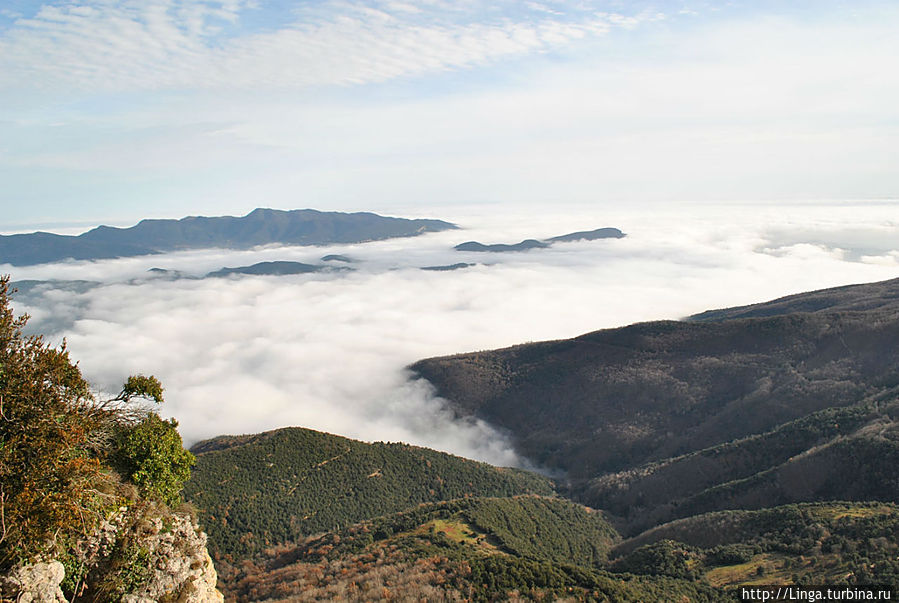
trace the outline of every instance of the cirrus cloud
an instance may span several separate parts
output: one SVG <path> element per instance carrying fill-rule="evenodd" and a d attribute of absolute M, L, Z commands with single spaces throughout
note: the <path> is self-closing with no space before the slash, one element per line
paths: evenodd
<path fill-rule="evenodd" d="M 295 88 L 380 82 L 396 78 L 482 65 L 504 58 L 546 51 L 588 36 L 602 35 L 614 28 L 633 28 L 643 20 L 660 18 L 654 14 L 621 15 L 581 9 L 547 13 L 532 9 L 514 14 L 482 3 L 454 6 L 415 6 L 391 2 L 369 3 L 325 2 L 269 16 L 265 27 L 244 26 L 241 22 L 260 8 L 247 0 L 83 0 L 79 2 L 44 4 L 31 18 L 18 18 L 0 37 L 0 89 L 34 88 L 45 91 L 129 92 L 147 90 Z"/>

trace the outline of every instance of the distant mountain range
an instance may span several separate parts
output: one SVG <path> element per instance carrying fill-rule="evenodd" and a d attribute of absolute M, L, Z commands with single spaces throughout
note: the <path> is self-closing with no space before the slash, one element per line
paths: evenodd
<path fill-rule="evenodd" d="M 554 243 L 563 242 L 570 242 L 582 240 L 594 240 L 610 238 L 622 238 L 626 236 L 623 232 L 616 228 L 600 228 L 590 231 L 580 231 L 550 238 L 542 241 L 534 239 L 527 239 L 515 244 L 485 244 L 475 241 L 470 241 L 456 245 L 454 249 L 458 251 L 502 253 L 500 252 L 515 252 L 546 248 Z"/>
<path fill-rule="evenodd" d="M 301 245 L 349 244 L 399 237 L 406 237 L 456 228 L 453 224 L 439 220 L 393 218 L 370 213 L 323 212 L 309 209 L 285 211 L 259 208 L 242 217 L 188 217 L 181 219 L 148 219 L 128 228 L 101 226 L 77 236 L 70 236 L 41 232 L 0 236 L 0 262 L 20 266 L 59 261 L 65 259 L 90 260 L 137 256 L 182 250 L 210 248 L 245 249 L 268 244 Z"/>

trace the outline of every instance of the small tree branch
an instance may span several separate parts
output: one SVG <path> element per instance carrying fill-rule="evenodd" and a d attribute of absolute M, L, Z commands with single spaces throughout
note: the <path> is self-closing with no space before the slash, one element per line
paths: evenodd
<path fill-rule="evenodd" d="M 5 521 L 5 506 L 6 496 L 2 485 L 0 485 L 0 542 L 4 541 L 7 535 L 8 531 Z"/>

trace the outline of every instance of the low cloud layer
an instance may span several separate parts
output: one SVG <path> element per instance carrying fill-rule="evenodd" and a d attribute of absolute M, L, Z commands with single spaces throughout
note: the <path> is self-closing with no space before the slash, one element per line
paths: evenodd
<path fill-rule="evenodd" d="M 891 205 L 702 207 L 676 214 L 659 209 L 610 212 L 577 210 L 551 215 L 509 215 L 506 211 L 434 212 L 435 216 L 456 221 L 467 230 L 352 246 L 252 250 L 245 252 L 206 251 L 99 262 L 75 262 L 23 268 L 0 267 L 15 279 L 95 280 L 97 286 L 37 288 L 17 299 L 17 309 L 33 314 L 33 328 L 47 332 L 54 343 L 65 336 L 74 357 L 96 387 L 113 392 L 129 373 L 153 373 L 163 381 L 168 394 L 163 414 L 177 417 L 188 442 L 225 433 L 249 433 L 293 424 L 367 440 L 406 441 L 504 465 L 522 464 L 504 436 L 482 422 L 456 419 L 425 381 L 411 379 L 404 367 L 424 357 L 565 337 L 642 320 L 676 318 L 707 309 L 754 302 L 821 287 L 886 279 L 899 275 L 899 226 L 890 220 Z M 315 262 L 329 252 L 353 257 L 356 270 L 348 273 L 191 280 L 146 279 L 148 267 L 163 267 L 200 275 L 217 268 L 277 259 Z M 605 226 L 617 226 L 629 234 L 626 239 L 557 244 L 548 249 L 512 254 L 469 254 L 452 251 L 452 245 L 471 239 L 492 243 L 546 237 Z M 418 267 L 471 261 L 479 265 L 450 272 L 426 272 Z M 878 244 L 860 252 L 850 246 L 865 239 L 868 232 Z"/>

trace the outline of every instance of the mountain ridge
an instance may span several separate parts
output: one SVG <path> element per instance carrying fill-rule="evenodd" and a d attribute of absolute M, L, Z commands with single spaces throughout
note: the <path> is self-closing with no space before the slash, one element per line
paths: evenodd
<path fill-rule="evenodd" d="M 579 231 L 542 240 L 527 239 L 515 244 L 484 244 L 477 241 L 469 241 L 456 245 L 454 249 L 461 252 L 496 253 L 527 251 L 533 249 L 546 249 L 555 243 L 585 240 L 590 241 L 594 240 L 612 238 L 619 239 L 626 236 L 619 228 L 605 227 L 589 231 Z"/>
<path fill-rule="evenodd" d="M 858 311 L 865 312 L 874 310 L 885 311 L 899 311 L 899 278 L 872 283 L 856 284 L 827 288 L 785 296 L 769 301 L 747 305 L 707 311 L 687 317 L 686 321 L 706 322 L 737 318 L 757 318 L 794 313 L 814 313 L 828 311 L 837 311 L 841 312 Z"/>
<path fill-rule="evenodd" d="M 128 228 L 99 226 L 79 235 L 61 235 L 43 232 L 0 236 L 0 262 L 18 266 L 32 265 L 69 259 L 90 260 L 149 255 L 182 250 L 210 248 L 245 249 L 268 244 L 297 245 L 351 244 L 397 237 L 411 237 L 426 233 L 459 228 L 453 224 L 440 220 L 385 217 L 369 212 L 344 213 L 340 212 L 325 212 L 309 209 L 283 210 L 258 208 L 241 217 L 227 216 L 210 217 L 190 216 L 179 219 L 145 219 Z"/>
<path fill-rule="evenodd" d="M 427 378 L 459 417 L 476 417 L 508 432 L 517 452 L 536 463 L 567 472 L 560 492 L 585 504 L 610 511 L 623 533 L 632 534 L 666 521 L 711 511 L 833 499 L 899 501 L 899 471 L 891 468 L 899 465 L 899 367 L 893 351 L 899 332 L 899 278 L 888 281 L 815 291 L 739 308 L 710 311 L 682 321 L 655 321 L 592 332 L 571 339 L 533 343 L 419 361 L 410 367 L 417 376 Z"/>

